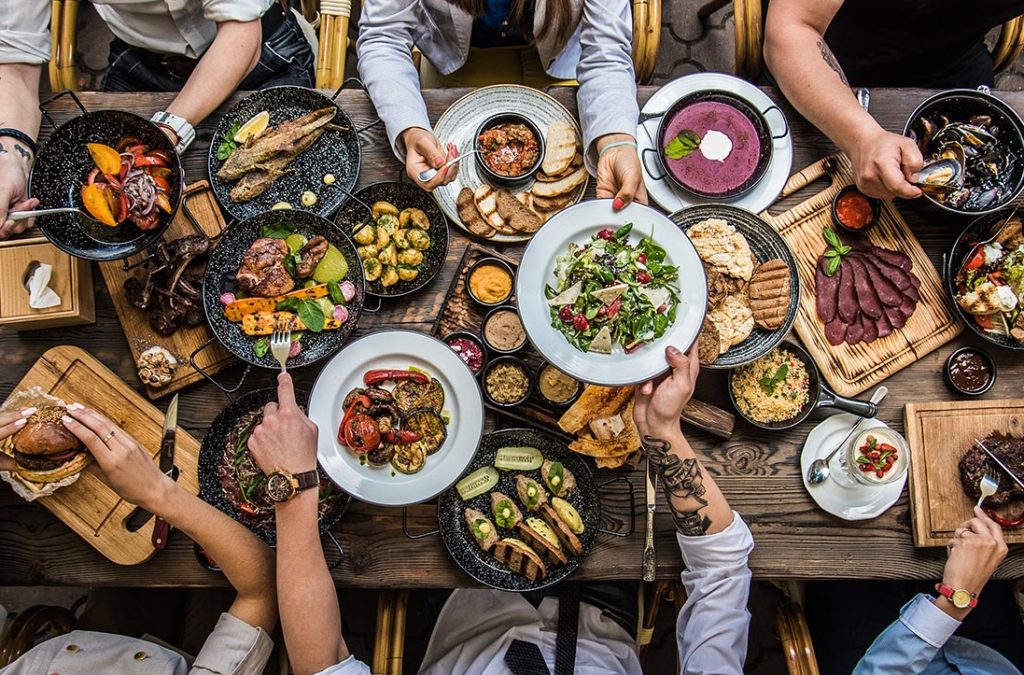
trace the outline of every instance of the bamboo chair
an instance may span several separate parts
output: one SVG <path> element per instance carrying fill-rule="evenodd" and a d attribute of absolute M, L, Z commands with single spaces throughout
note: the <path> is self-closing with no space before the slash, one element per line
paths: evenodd
<path fill-rule="evenodd" d="M 742 78 L 753 81 L 760 75 L 764 68 L 763 55 L 763 21 L 761 0 L 711 0 L 698 9 L 698 18 L 703 23 L 715 12 L 731 3 L 733 7 L 735 39 L 735 74 Z M 1002 25 L 998 39 L 992 53 L 994 70 L 998 73 L 1004 70 L 1014 63 L 1024 50 L 1024 15 L 1011 20 Z"/>
<path fill-rule="evenodd" d="M 5 667 L 17 659 L 37 644 L 47 639 L 68 633 L 72 628 L 76 620 L 72 612 L 64 607 L 36 605 L 21 612 L 7 623 L 0 638 L 0 668 Z"/>

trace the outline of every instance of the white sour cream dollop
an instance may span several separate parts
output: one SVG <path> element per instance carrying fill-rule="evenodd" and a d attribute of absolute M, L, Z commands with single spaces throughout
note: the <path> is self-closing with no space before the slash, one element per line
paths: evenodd
<path fill-rule="evenodd" d="M 994 299 L 994 303 L 1000 311 L 1005 312 L 1013 311 L 1017 305 L 1018 299 L 1013 290 L 1008 286 L 997 287 Z"/>
<path fill-rule="evenodd" d="M 723 161 L 730 155 L 733 145 L 729 137 L 724 133 L 714 130 L 708 130 L 700 142 L 699 149 L 702 155 L 707 159 L 713 161 Z"/>

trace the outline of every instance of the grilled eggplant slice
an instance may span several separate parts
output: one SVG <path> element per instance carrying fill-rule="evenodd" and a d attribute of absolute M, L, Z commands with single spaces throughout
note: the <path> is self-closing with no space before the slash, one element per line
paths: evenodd
<path fill-rule="evenodd" d="M 407 444 L 395 446 L 395 451 L 391 461 L 393 467 L 400 472 L 406 474 L 411 474 L 416 473 L 422 469 L 425 463 L 426 453 L 419 442 Z"/>
<path fill-rule="evenodd" d="M 438 413 L 442 412 L 445 399 L 444 391 L 439 381 L 435 378 L 431 378 L 430 382 L 422 383 L 411 380 L 400 382 L 394 389 L 393 394 L 399 408 L 403 413 L 422 408 L 429 408 Z"/>
<path fill-rule="evenodd" d="M 444 421 L 438 413 L 429 408 L 420 408 L 408 412 L 402 419 L 402 429 L 419 434 L 420 438 L 418 443 L 428 455 L 433 454 L 443 445 L 447 436 L 447 429 Z"/>
<path fill-rule="evenodd" d="M 516 573 L 524 576 L 533 581 L 542 580 L 546 575 L 547 571 L 543 562 L 536 552 L 523 542 L 514 538 L 507 538 L 499 541 L 495 544 L 491 553 L 497 561 Z"/>

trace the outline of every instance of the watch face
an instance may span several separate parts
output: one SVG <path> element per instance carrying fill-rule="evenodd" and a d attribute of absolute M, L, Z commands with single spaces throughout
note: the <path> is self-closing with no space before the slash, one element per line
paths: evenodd
<path fill-rule="evenodd" d="M 965 590 L 955 590 L 951 599 L 953 605 L 959 609 L 963 609 L 969 607 L 972 598 L 970 593 Z"/>
<path fill-rule="evenodd" d="M 273 473 L 268 476 L 266 487 L 266 491 L 271 500 L 275 502 L 282 502 L 288 500 L 294 493 L 294 488 L 289 477 L 281 473 Z"/>

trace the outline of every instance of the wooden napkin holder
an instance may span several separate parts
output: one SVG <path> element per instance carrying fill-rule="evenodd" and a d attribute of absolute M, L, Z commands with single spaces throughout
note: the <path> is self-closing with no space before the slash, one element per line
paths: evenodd
<path fill-rule="evenodd" d="M 17 331 L 45 329 L 95 323 L 94 293 L 91 261 L 76 258 L 56 248 L 45 237 L 34 237 L 0 242 L 0 325 Z M 23 282 L 25 272 L 33 261 L 51 265 L 52 271 L 50 286 L 62 300 L 60 305 L 44 309 L 34 309 L 29 306 L 28 293 Z"/>

